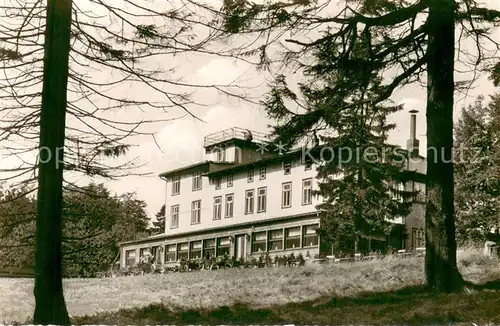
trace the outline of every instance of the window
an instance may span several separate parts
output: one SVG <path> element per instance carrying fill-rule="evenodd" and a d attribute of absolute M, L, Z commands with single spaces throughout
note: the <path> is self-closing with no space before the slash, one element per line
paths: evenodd
<path fill-rule="evenodd" d="M 247 169 L 247 181 L 248 183 L 253 182 L 254 176 L 254 171 L 253 169 L 249 169 L 248 171 Z"/>
<path fill-rule="evenodd" d="M 306 157 L 304 161 L 305 169 L 306 170 L 310 170 L 312 169 L 312 165 L 313 161 L 311 157 L 307 156 L 309 157 Z"/>
<path fill-rule="evenodd" d="M 264 166 L 263 165 L 260 169 L 260 180 L 262 180 L 266 179 L 266 167 Z"/>
<path fill-rule="evenodd" d="M 233 217 L 234 203 L 234 196 L 233 194 L 229 194 L 227 195 L 226 195 L 225 214 L 225 218 L 231 218 Z"/>
<path fill-rule="evenodd" d="M 217 256 L 220 256 L 229 255 L 230 247 L 230 238 L 228 237 L 221 237 L 223 238 L 218 238 L 218 245 L 217 252 Z"/>
<path fill-rule="evenodd" d="M 425 184 L 417 181 L 415 181 L 413 182 L 414 186 L 414 191 L 418 192 L 419 193 L 415 194 L 416 200 L 423 201 L 425 197 Z"/>
<path fill-rule="evenodd" d="M 222 215 L 222 197 L 220 196 L 216 196 L 218 197 L 214 197 L 213 212 L 213 220 L 220 220 Z"/>
<path fill-rule="evenodd" d="M 144 258 L 146 254 L 151 254 L 149 250 L 149 248 L 140 248 L 139 253 L 139 255 L 140 259 Z"/>
<path fill-rule="evenodd" d="M 318 224 L 313 224 L 315 225 L 308 225 L 303 227 L 303 246 L 304 248 L 309 247 L 313 247 L 318 246 L 319 241 L 319 237 L 317 233 L 316 232 L 317 227 L 318 229 Z"/>
<path fill-rule="evenodd" d="M 172 206 L 171 207 L 171 223 L 170 228 L 177 228 L 179 225 L 179 205 L 174 205 Z"/>
<path fill-rule="evenodd" d="M 202 181 L 201 172 L 196 172 L 193 174 L 192 185 L 192 190 L 194 191 L 201 190 L 202 188 Z"/>
<path fill-rule="evenodd" d="M 265 231 L 261 232 L 253 233 L 252 238 L 252 253 L 259 252 L 265 252 L 266 250 L 266 241 L 267 235 Z"/>
<path fill-rule="evenodd" d="M 218 148 L 217 150 L 216 148 L 217 156 L 217 160 L 218 162 L 222 162 L 225 161 L 225 150 L 222 148 Z"/>
<path fill-rule="evenodd" d="M 177 176 L 172 178 L 172 196 L 180 194 L 180 176 Z"/>
<path fill-rule="evenodd" d="M 176 244 L 166 245 L 165 258 L 165 262 L 172 262 L 176 261 Z"/>
<path fill-rule="evenodd" d="M 288 161 L 283 163 L 284 174 L 287 175 L 291 173 L 291 162 Z"/>
<path fill-rule="evenodd" d="M 201 200 L 197 200 L 192 202 L 191 215 L 191 224 L 198 224 L 200 223 L 201 207 Z"/>
<path fill-rule="evenodd" d="M 151 253 L 154 258 L 155 261 L 159 261 L 160 259 L 160 248 L 162 247 L 158 246 L 153 246 L 151 249 Z"/>
<path fill-rule="evenodd" d="M 269 232 L 269 251 L 283 250 L 283 230 L 281 229 L 279 230 L 274 230 Z"/>
<path fill-rule="evenodd" d="M 312 203 L 312 178 L 308 178 L 303 180 L 302 185 L 303 190 L 302 191 L 302 205 L 308 205 Z"/>
<path fill-rule="evenodd" d="M 285 249 L 289 249 L 300 248 L 300 244 L 301 230 L 300 226 L 298 227 L 289 228 L 285 229 Z"/>
<path fill-rule="evenodd" d="M 266 187 L 262 187 L 258 189 L 258 196 L 257 211 L 258 213 L 266 211 L 267 199 L 266 200 L 267 189 Z"/>
<path fill-rule="evenodd" d="M 413 234 L 412 239 L 412 245 L 413 249 L 420 248 L 425 246 L 425 242 L 424 231 L 421 229 L 413 228 L 412 231 Z"/>
<path fill-rule="evenodd" d="M 254 209 L 254 190 L 252 189 L 253 190 L 248 190 L 246 191 L 245 200 L 245 214 L 252 214 Z"/>
<path fill-rule="evenodd" d="M 215 180 L 214 178 L 214 182 L 215 188 L 216 190 L 221 189 L 221 180 L 220 178 L 216 178 Z"/>
<path fill-rule="evenodd" d="M 208 253 L 210 257 L 214 257 L 215 255 L 215 239 L 206 239 L 203 241 L 204 251 L 204 258 L 207 253 Z"/>
<path fill-rule="evenodd" d="M 134 250 L 127 250 L 125 255 L 126 257 L 126 261 L 125 263 L 126 267 L 132 267 L 135 265 L 135 261 L 136 251 Z"/>
<path fill-rule="evenodd" d="M 233 175 L 231 174 L 227 176 L 227 187 L 232 187 L 233 185 Z"/>
<path fill-rule="evenodd" d="M 200 239 L 199 241 L 195 241 L 191 242 L 190 247 L 190 251 L 189 255 L 190 259 L 201 259 L 202 257 L 202 242 Z"/>
<path fill-rule="evenodd" d="M 188 260 L 189 258 L 189 243 L 187 242 L 183 243 L 179 243 L 177 246 L 178 251 L 177 254 L 177 260 Z"/>
<path fill-rule="evenodd" d="M 287 182 L 282 184 L 282 208 L 287 208 L 291 207 L 291 194 L 292 184 L 291 182 Z"/>
<path fill-rule="evenodd" d="M 392 199 L 395 200 L 402 201 L 403 199 L 402 193 L 404 190 L 404 184 L 402 183 L 398 183 L 395 185 L 393 185 L 393 191 L 392 189 L 393 194 Z"/>

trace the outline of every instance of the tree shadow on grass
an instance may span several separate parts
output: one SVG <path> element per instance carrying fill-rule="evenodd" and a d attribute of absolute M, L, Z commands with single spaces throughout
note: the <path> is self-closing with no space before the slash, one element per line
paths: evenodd
<path fill-rule="evenodd" d="M 470 282 L 466 282 L 466 286 L 467 286 L 473 289 L 481 291 L 482 290 L 500 291 L 500 280 L 492 280 L 481 284 L 475 284 Z"/>
<path fill-rule="evenodd" d="M 343 297 L 325 298 L 312 301 L 279 305 L 261 309 L 254 309 L 244 304 L 236 304 L 230 307 L 224 306 L 214 310 L 172 310 L 161 304 L 153 304 L 146 307 L 122 310 L 111 313 L 103 313 L 93 316 L 78 317 L 73 319 L 73 324 L 77 325 L 88 324 L 140 325 L 153 324 L 208 324 L 212 325 L 229 324 L 365 324 L 379 325 L 384 324 L 399 324 L 414 325 L 468 322 L 482 323 L 487 322 L 500 322 L 500 317 L 497 311 L 500 304 L 500 295 L 496 292 L 481 291 L 487 289 L 500 290 L 500 279 L 477 285 L 468 283 L 468 288 L 472 287 L 478 291 L 473 293 L 443 294 L 434 293 L 423 286 L 412 286 L 393 291 L 380 293 L 364 293 L 354 297 Z"/>

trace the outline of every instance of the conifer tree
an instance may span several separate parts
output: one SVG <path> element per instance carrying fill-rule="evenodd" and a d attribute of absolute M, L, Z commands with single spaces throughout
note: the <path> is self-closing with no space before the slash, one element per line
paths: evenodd
<path fill-rule="evenodd" d="M 475 103 L 462 110 L 462 115 L 455 128 L 456 156 L 456 162 L 455 166 L 456 178 L 455 182 L 456 192 L 455 202 L 457 215 L 457 240 L 462 243 L 473 242 L 483 242 L 491 229 L 500 226 L 499 214 L 500 210 L 500 152 L 498 145 L 500 138 L 500 93 L 491 97 L 490 101 L 487 105 L 483 96 L 478 97 Z"/>
<path fill-rule="evenodd" d="M 273 129 L 274 141 L 291 147 L 305 138 L 311 138 L 311 134 L 318 134 L 324 144 L 312 154 L 308 151 L 304 158 L 318 162 L 319 193 L 324 198 L 324 202 L 318 206 L 321 221 L 319 231 L 324 245 L 332 246 L 338 252 L 350 253 L 370 250 L 371 241 L 361 249 L 358 245 L 362 238 L 370 239 L 370 235 L 388 235 L 391 230 L 391 220 L 408 214 L 411 206 L 411 198 L 415 193 L 398 186 L 404 183 L 406 177 L 402 170 L 406 154 L 387 143 L 388 134 L 396 125 L 387 123 L 387 116 L 402 109 L 400 105 L 387 105 L 366 103 L 366 99 L 376 96 L 381 80 L 366 74 L 357 65 L 345 65 L 341 69 L 327 66 L 333 49 L 326 46 L 320 49 L 315 57 L 315 64 L 307 69 L 307 74 L 312 82 L 300 84 L 300 94 L 296 94 L 287 86 L 282 77 L 278 78 L 264 104 L 269 116 L 281 122 Z M 344 75 L 357 73 L 360 91 L 346 91 L 343 95 L 332 91 L 332 75 L 339 79 Z M 290 100 L 298 102 L 300 98 L 307 114 L 296 114 L 290 107 Z M 340 106 L 334 104 L 340 101 L 353 107 L 349 110 L 339 110 Z M 363 64 L 363 51 L 359 50 L 358 61 Z M 326 110 L 328 114 L 314 114 Z"/>
<path fill-rule="evenodd" d="M 156 221 L 152 221 L 153 226 L 150 231 L 154 234 L 161 234 L 165 233 L 165 218 L 166 206 L 162 204 L 160 211 L 156 213 Z"/>

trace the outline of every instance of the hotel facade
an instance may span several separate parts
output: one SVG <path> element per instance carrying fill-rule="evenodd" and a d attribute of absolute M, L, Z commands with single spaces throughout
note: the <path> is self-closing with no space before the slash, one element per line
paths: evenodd
<path fill-rule="evenodd" d="M 200 259 L 208 252 L 211 257 L 227 255 L 239 258 L 257 257 L 269 251 L 270 255 L 288 255 L 292 253 L 312 256 L 332 254 L 331 248 L 323 244 L 316 230 L 319 226 L 320 220 L 316 207 L 323 199 L 312 192 L 317 189 L 316 168 L 319 161 L 307 159 L 309 151 L 302 149 L 284 153 L 269 150 L 266 135 L 238 128 L 232 128 L 204 137 L 205 161 L 160 174 L 166 185 L 165 205 L 166 209 L 165 233 L 138 240 L 120 243 L 120 267 L 131 267 L 138 263 L 140 258 L 147 249 L 163 264 L 178 264 L 181 259 Z M 413 112 L 408 148 L 417 153 L 411 160 L 407 160 L 405 171 L 412 174 L 411 181 L 400 185 L 400 189 L 420 191 L 409 215 L 391 221 L 393 228 L 389 235 L 372 235 L 368 240 L 370 249 L 375 250 L 388 246 L 413 251 L 424 245 L 424 205 L 422 199 L 425 193 L 425 159 L 418 155 L 418 141 L 415 137 L 415 116 Z"/>

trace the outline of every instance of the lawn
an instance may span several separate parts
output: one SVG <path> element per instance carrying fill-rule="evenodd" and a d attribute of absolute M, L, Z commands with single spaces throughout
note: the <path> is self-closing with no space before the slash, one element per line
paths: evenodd
<path fill-rule="evenodd" d="M 381 261 L 363 262 L 348 264 L 312 265 L 299 268 L 238 269 L 97 279 L 64 279 L 65 295 L 69 312 L 75 323 L 96 324 L 128 324 L 201 323 L 287 323 L 331 324 L 336 323 L 416 323 L 468 321 L 473 322 L 500 322 L 497 311 L 500 301 L 500 293 L 469 286 L 465 294 L 436 296 L 421 289 L 424 279 L 423 258 L 400 258 L 389 257 Z M 28 322 L 34 310 L 33 280 L 2 278 L 0 282 L 0 323 Z M 466 251 L 459 253 L 459 266 L 466 280 L 478 284 L 500 280 L 500 261 L 482 258 L 478 252 Z"/>

